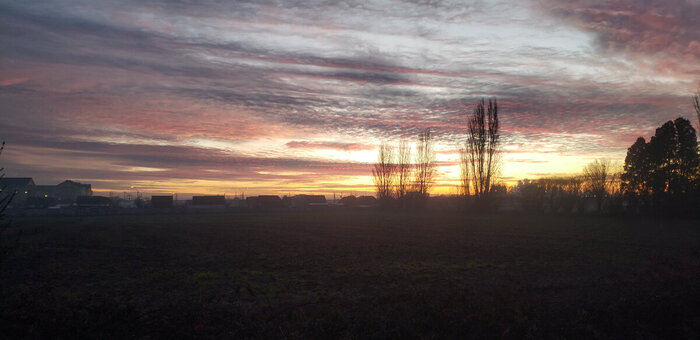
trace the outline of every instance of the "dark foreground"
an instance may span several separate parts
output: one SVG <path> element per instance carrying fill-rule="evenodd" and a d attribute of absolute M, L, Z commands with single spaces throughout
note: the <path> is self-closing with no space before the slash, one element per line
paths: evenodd
<path fill-rule="evenodd" d="M 383 338 L 506 337 L 691 338 L 700 336 L 700 226 L 697 221 L 628 220 L 586 217 L 480 216 L 427 214 L 411 215 L 372 213 L 281 213 L 268 215 L 256 214 L 16 219 L 4 238 L 15 245 L 0 268 L 0 338 L 119 338 L 150 337 Z"/>

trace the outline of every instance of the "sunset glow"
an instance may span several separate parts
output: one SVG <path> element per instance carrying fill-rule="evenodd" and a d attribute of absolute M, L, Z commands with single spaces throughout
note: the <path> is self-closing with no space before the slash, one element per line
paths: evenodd
<path fill-rule="evenodd" d="M 439 174 L 433 194 L 457 194 L 459 151 L 466 136 L 466 115 L 481 97 L 498 97 L 503 133 L 502 181 L 512 184 L 519 179 L 579 173 L 585 164 L 602 157 L 622 162 L 627 149 L 639 135 L 648 138 L 662 122 L 681 116 L 695 122 L 690 96 L 697 91 L 700 71 L 700 4 L 696 1 L 534 1 L 383 1 L 315 4 L 305 1 L 264 2 L 72 1 L 32 3 L 0 0 L 0 138 L 7 142 L 2 164 L 8 177 L 33 177 L 38 184 L 55 184 L 66 179 L 90 183 L 97 194 L 129 192 L 195 194 L 367 194 L 372 192 L 371 168 L 380 142 L 415 141 L 420 129 L 431 128 L 435 134 Z"/>

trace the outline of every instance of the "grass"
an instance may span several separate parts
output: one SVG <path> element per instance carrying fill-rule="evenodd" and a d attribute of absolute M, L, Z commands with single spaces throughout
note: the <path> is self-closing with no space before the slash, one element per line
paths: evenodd
<path fill-rule="evenodd" d="M 422 338 L 467 337 L 555 337 L 572 338 L 669 337 L 691 338 L 700 336 L 700 238 L 699 222 L 570 216 L 468 216 L 460 214 L 399 214 L 374 212 L 288 213 L 264 214 L 116 216 L 69 218 L 38 218 L 16 219 L 7 236 L 19 239 L 0 271 L 0 337 L 58 338 L 191 337 Z"/>

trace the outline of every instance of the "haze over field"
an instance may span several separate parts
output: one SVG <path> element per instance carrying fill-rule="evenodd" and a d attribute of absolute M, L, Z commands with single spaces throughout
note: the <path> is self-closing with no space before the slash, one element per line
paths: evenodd
<path fill-rule="evenodd" d="M 498 97 L 504 147 L 503 180 L 578 172 L 596 157 L 621 160 L 637 136 L 649 137 L 659 125 L 680 115 L 695 122 L 690 95 L 697 91 L 700 71 L 700 4 L 697 0 L 603 1 L 362 1 L 345 3 L 301 1 L 200 2 L 162 1 L 71 1 L 31 3 L 0 0 L 0 138 L 8 142 L 3 161 L 8 177 L 33 177 L 37 183 L 54 184 L 68 178 L 93 184 L 101 192 L 137 190 L 149 192 L 282 194 L 293 193 L 372 192 L 371 166 L 381 141 L 415 140 L 420 130 L 430 126 L 436 136 L 440 174 L 434 193 L 455 193 L 459 175 L 459 150 L 466 131 L 466 115 L 480 97 Z"/>

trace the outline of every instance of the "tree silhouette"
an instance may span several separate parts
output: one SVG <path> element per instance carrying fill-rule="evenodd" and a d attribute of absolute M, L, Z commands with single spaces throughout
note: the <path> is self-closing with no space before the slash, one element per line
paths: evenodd
<path fill-rule="evenodd" d="M 673 194 L 686 192 L 690 184 L 697 175 L 698 158 L 697 149 L 697 138 L 695 134 L 695 130 L 687 119 L 679 118 L 674 121 L 669 121 L 656 130 L 655 134 L 650 140 L 648 149 L 651 163 L 653 167 L 651 174 L 651 186 L 654 193 L 666 193 Z"/>
<path fill-rule="evenodd" d="M 396 177 L 395 193 L 401 204 L 404 204 L 404 202 L 406 195 L 410 189 L 411 181 L 412 164 L 411 163 L 411 148 L 406 140 L 401 140 L 398 147 Z"/>
<path fill-rule="evenodd" d="M 583 172 L 583 177 L 586 188 L 595 198 L 597 203 L 597 208 L 600 213 L 603 201 L 607 196 L 611 186 L 612 174 L 612 166 L 610 160 L 595 160 L 584 167 Z"/>
<path fill-rule="evenodd" d="M 500 136 L 500 131 L 497 100 L 493 99 L 488 101 L 488 108 L 485 108 L 485 102 L 483 97 L 478 104 L 474 108 L 472 116 L 468 119 L 468 134 L 465 148 L 467 152 L 467 156 L 462 159 L 470 168 L 468 172 L 471 177 L 471 187 L 477 198 L 487 195 L 491 190 L 492 184 L 499 170 Z"/>
<path fill-rule="evenodd" d="M 396 175 L 396 169 L 397 167 L 395 161 L 394 148 L 384 142 L 379 146 L 378 153 L 377 162 L 375 163 L 372 171 L 377 197 L 381 202 L 385 202 L 392 197 L 392 191 Z"/>
<path fill-rule="evenodd" d="M 414 189 L 422 198 L 426 197 L 430 189 L 433 185 L 435 181 L 436 171 L 436 158 L 434 148 L 434 143 L 433 136 L 429 128 L 426 128 L 419 136 L 416 148 L 415 171 Z"/>
<path fill-rule="evenodd" d="M 470 157 L 468 149 L 465 147 L 460 150 L 460 183 L 459 188 L 460 194 L 466 197 L 470 195 Z"/>
<path fill-rule="evenodd" d="M 674 122 L 677 144 L 675 155 L 673 176 L 669 184 L 669 190 L 672 194 L 677 193 L 683 194 L 688 193 L 693 189 L 693 183 L 699 179 L 700 175 L 700 159 L 698 153 L 698 144 L 696 131 L 688 120 L 683 118 L 677 118 Z"/>
<path fill-rule="evenodd" d="M 687 210 L 684 206 L 692 207 L 693 201 L 698 199 L 694 195 L 699 194 L 700 174 L 700 160 L 698 156 L 698 146 L 696 132 L 688 120 L 681 117 L 673 121 L 668 121 L 658 128 L 648 143 L 640 137 L 628 150 L 622 177 L 622 188 L 626 196 L 639 198 L 644 203 L 648 200 L 654 209 L 665 211 Z"/>
<path fill-rule="evenodd" d="M 625 160 L 623 173 L 621 177 L 621 188 L 624 193 L 642 198 L 646 197 L 651 193 L 651 189 L 649 185 L 648 179 L 650 175 L 651 166 L 648 149 L 648 145 L 643 137 L 639 137 L 633 145 L 628 150 Z"/>

